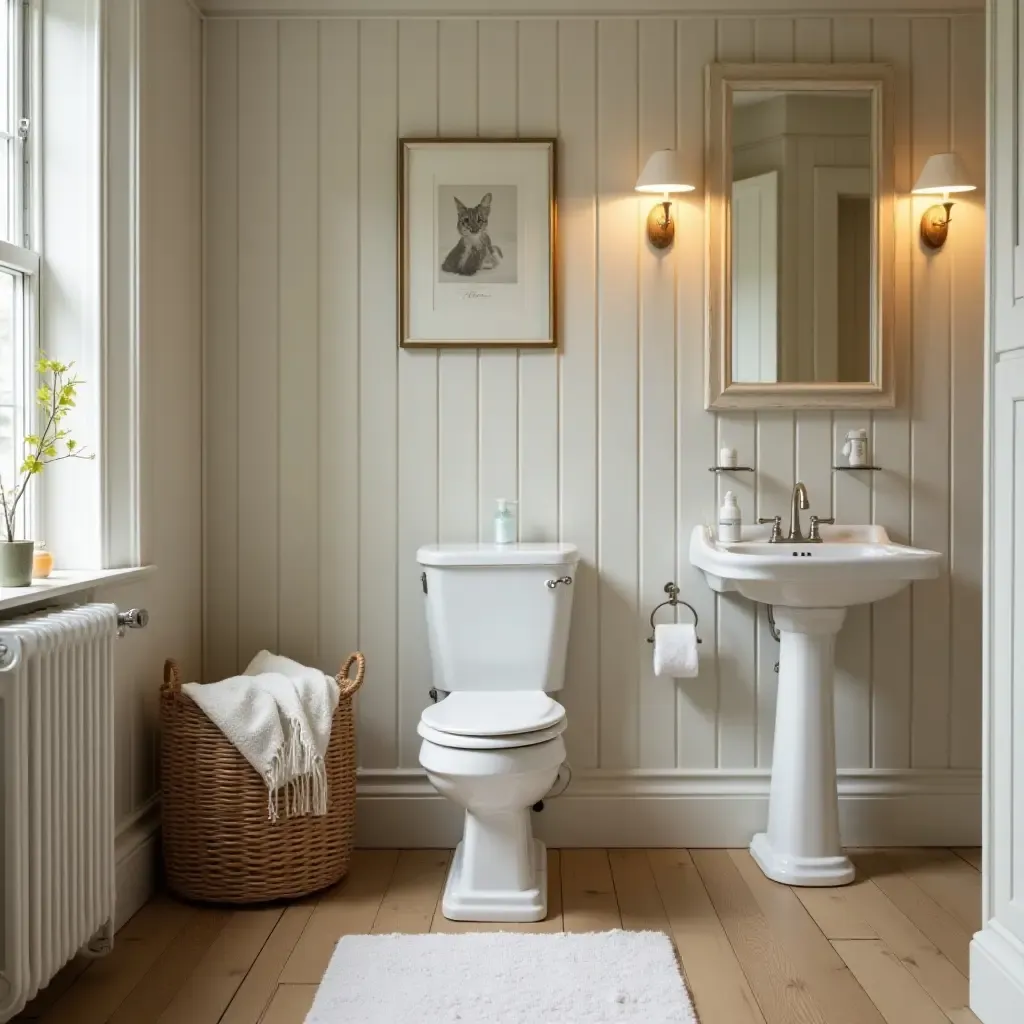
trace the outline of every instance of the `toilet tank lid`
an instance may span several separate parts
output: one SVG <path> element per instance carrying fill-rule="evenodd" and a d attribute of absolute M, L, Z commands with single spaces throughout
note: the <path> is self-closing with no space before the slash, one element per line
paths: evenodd
<path fill-rule="evenodd" d="M 426 566 L 454 566 L 551 565 L 576 564 L 579 559 L 579 552 L 575 545 L 562 543 L 522 543 L 516 544 L 465 543 L 421 546 L 417 552 L 417 563 Z"/>

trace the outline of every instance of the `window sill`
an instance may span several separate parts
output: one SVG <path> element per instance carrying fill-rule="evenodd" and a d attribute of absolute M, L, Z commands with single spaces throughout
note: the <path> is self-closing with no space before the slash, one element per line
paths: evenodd
<path fill-rule="evenodd" d="M 102 570 L 56 570 L 46 579 L 33 580 L 32 586 L 23 588 L 0 588 L 0 613 L 38 604 L 55 598 L 69 596 L 121 584 L 130 583 L 153 574 L 157 567 L 151 565 L 133 568 Z"/>

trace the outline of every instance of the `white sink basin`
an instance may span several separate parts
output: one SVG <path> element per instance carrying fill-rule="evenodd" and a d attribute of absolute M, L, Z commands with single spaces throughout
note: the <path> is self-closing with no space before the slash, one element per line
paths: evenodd
<path fill-rule="evenodd" d="M 743 527 L 740 542 L 719 543 L 710 527 L 697 526 L 691 535 L 690 562 L 704 572 L 710 587 L 717 592 L 735 591 L 756 602 L 798 608 L 840 608 L 877 601 L 897 593 L 911 581 L 937 577 L 942 567 L 943 557 L 939 552 L 893 543 L 882 526 L 821 526 L 822 543 L 769 543 L 770 526 Z"/>
<path fill-rule="evenodd" d="M 690 561 L 703 572 L 710 587 L 717 592 L 736 592 L 751 600 L 772 605 L 780 642 L 773 764 L 766 831 L 754 835 L 749 851 L 766 875 L 779 883 L 802 886 L 844 885 L 854 880 L 854 868 L 841 847 L 836 782 L 833 691 L 835 643 L 849 606 L 873 602 L 893 595 L 913 581 L 938 577 L 944 559 L 940 553 L 893 543 L 882 526 L 821 526 L 822 543 L 771 544 L 768 526 L 743 527 L 740 542 L 720 543 L 711 529 L 700 525 L 691 534 Z"/>

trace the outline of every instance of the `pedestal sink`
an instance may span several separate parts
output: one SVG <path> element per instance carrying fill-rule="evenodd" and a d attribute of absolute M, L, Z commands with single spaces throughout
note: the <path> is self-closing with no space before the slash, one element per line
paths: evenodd
<path fill-rule="evenodd" d="M 881 526 L 821 526 L 821 543 L 770 543 L 768 527 L 743 527 L 740 542 L 721 543 L 709 527 L 699 526 L 691 534 L 690 563 L 702 570 L 712 591 L 736 592 L 756 602 L 772 605 L 780 637 L 779 680 L 767 832 L 755 834 L 749 850 L 764 873 L 775 881 L 796 886 L 838 886 L 854 881 L 854 868 L 840 844 L 836 779 L 833 692 L 835 640 L 849 606 L 881 600 L 898 592 L 913 581 L 937 577 L 942 567 L 941 553 L 893 543 Z"/>

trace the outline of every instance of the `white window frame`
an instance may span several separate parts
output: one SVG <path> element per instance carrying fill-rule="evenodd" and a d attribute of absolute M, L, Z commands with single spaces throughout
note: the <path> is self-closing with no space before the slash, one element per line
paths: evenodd
<path fill-rule="evenodd" d="M 21 343 L 16 345 L 15 377 L 19 384 L 18 404 L 20 413 L 14 422 L 16 463 L 20 438 L 38 427 L 34 395 L 36 387 L 35 366 L 38 353 L 39 323 L 39 292 L 38 281 L 41 263 L 39 253 L 31 247 L 36 237 L 32 220 L 37 207 L 33 193 L 32 129 L 31 112 L 33 93 L 31 77 L 37 55 L 35 40 L 36 24 L 26 0 L 6 0 L 8 43 L 8 131 L 0 130 L 0 139 L 7 142 L 8 192 L 0 200 L 6 203 L 10 236 L 23 244 L 0 239 L 0 269 L 15 276 L 15 337 Z M 19 508 L 18 527 L 20 537 L 35 537 L 38 522 L 38 503 L 34 487 L 30 486 Z M 8 486 L 14 486 L 17 476 L 4 482 Z"/>

